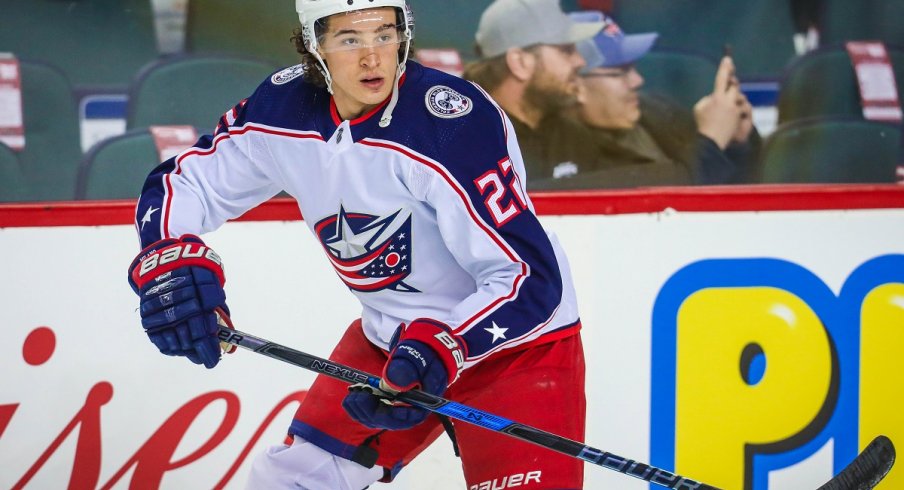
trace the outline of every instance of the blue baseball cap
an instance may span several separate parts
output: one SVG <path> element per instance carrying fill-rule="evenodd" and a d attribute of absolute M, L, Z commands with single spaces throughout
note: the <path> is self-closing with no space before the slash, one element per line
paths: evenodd
<path fill-rule="evenodd" d="M 573 21 L 581 23 L 603 23 L 603 29 L 593 38 L 576 43 L 578 51 L 585 60 L 586 65 L 582 72 L 599 67 L 615 67 L 631 64 L 649 52 L 658 37 L 656 32 L 626 35 L 612 19 L 601 12 L 595 11 L 578 11 L 569 14 Z"/>

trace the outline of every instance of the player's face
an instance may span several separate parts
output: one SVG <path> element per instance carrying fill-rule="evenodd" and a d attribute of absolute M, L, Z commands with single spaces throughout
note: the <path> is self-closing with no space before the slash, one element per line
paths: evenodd
<path fill-rule="evenodd" d="M 340 114 L 346 120 L 362 115 L 384 101 L 391 93 L 399 61 L 398 54 L 401 38 L 396 22 L 396 14 L 394 8 L 375 8 L 331 16 L 328 20 L 328 31 L 322 36 L 320 52 L 329 69 L 333 82 L 334 99 Z"/>
<path fill-rule="evenodd" d="M 597 127 L 619 129 L 630 129 L 637 123 L 641 115 L 639 103 L 638 91 L 645 81 L 632 64 L 620 67 L 603 67 L 595 68 L 580 77 L 581 91 L 581 110 L 583 118 L 588 122 Z"/>

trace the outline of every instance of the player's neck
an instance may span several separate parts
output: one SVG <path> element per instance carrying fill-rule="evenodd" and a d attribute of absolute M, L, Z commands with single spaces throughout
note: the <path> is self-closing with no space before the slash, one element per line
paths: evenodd
<path fill-rule="evenodd" d="M 340 87 L 334 83 L 333 87 L 332 102 L 336 111 L 335 115 L 338 115 L 340 120 L 351 120 L 353 121 L 362 117 L 366 117 L 379 108 L 389 102 L 393 94 L 392 89 L 394 83 L 401 87 L 405 79 L 405 73 L 400 77 L 397 76 L 395 80 L 387 85 L 388 93 L 384 93 L 381 98 L 375 94 L 367 94 L 362 97 L 353 95 L 353 92 L 347 91 Z"/>
<path fill-rule="evenodd" d="M 333 98 L 337 112 L 341 120 L 354 120 L 372 111 L 372 110 L 380 105 L 380 103 L 372 104 L 366 104 L 355 100 L 349 97 L 345 97 L 338 93 L 335 93 Z"/>

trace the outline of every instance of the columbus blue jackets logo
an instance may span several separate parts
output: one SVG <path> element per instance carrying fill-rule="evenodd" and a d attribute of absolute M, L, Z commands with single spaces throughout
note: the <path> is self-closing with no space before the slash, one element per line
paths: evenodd
<path fill-rule="evenodd" d="M 387 289 L 396 291 L 419 292 L 402 281 L 411 273 L 411 212 L 401 209 L 386 216 L 377 216 L 360 213 L 349 213 L 340 205 L 339 213 L 321 220 L 315 226 L 315 231 L 338 275 L 350 289 L 363 292 L 373 292 Z"/>
<path fill-rule="evenodd" d="M 472 111 L 473 103 L 471 99 L 446 86 L 439 85 L 433 87 L 427 91 L 425 98 L 426 105 L 430 112 L 435 115 L 442 118 L 454 118 L 463 116 Z"/>
<path fill-rule="evenodd" d="M 299 64 L 287 68 L 275 74 L 271 78 L 271 82 L 275 85 L 282 85 L 304 74 L 304 65 Z"/>

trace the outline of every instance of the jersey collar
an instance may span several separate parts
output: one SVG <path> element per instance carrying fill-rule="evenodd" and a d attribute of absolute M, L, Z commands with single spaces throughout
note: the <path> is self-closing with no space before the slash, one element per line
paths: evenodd
<path fill-rule="evenodd" d="M 391 95 L 374 108 L 369 111 L 365 114 L 349 121 L 349 124 L 353 126 L 364 122 L 371 118 L 375 114 L 383 109 L 389 102 Z M 330 103 L 329 107 L 330 113 L 333 123 L 338 127 L 343 121 L 338 112 L 338 110 L 333 96 L 330 96 Z M 403 85 L 407 77 L 407 73 L 403 73 L 398 83 L 400 90 Z"/>

